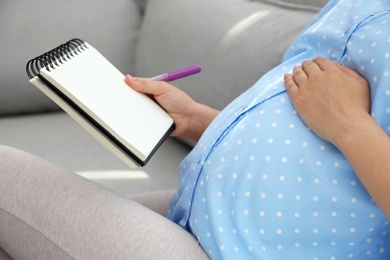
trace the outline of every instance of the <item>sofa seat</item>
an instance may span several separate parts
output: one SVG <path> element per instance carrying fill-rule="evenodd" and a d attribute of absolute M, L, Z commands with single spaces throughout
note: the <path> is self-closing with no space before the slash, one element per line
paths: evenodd
<path fill-rule="evenodd" d="M 189 152 L 191 148 L 182 142 L 174 138 L 170 138 L 164 143 L 145 167 L 133 170 L 103 147 L 68 115 L 62 112 L 54 113 L 28 115 L 22 116 L 4 117 L 0 119 L 0 141 L 1 145 L 11 146 L 26 151 L 79 174 L 123 194 L 129 194 L 159 190 L 176 188 L 178 183 L 177 173 L 180 162 Z"/>

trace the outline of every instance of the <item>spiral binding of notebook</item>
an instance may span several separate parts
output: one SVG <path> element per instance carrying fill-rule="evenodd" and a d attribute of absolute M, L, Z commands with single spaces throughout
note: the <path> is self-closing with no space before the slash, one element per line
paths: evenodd
<path fill-rule="evenodd" d="M 78 38 L 74 38 L 63 44 L 29 61 L 26 66 L 26 71 L 29 77 L 32 78 L 38 75 L 40 70 L 45 67 L 49 71 L 55 69 L 69 60 L 76 55 L 77 55 L 83 51 L 88 48 L 84 41 Z"/>

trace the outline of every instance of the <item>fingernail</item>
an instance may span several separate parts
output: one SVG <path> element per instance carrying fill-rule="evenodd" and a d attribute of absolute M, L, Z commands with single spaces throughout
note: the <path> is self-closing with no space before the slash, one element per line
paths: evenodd
<path fill-rule="evenodd" d="M 128 74 L 124 77 L 126 77 L 126 80 L 133 82 L 135 82 L 135 78 L 134 78 L 130 75 Z"/>

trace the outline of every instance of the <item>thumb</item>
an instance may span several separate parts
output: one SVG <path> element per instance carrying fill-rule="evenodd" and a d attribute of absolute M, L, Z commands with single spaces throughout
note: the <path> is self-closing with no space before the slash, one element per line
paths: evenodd
<path fill-rule="evenodd" d="M 129 75 L 125 75 L 125 82 L 133 89 L 139 92 L 150 95 L 155 96 L 161 95 L 167 91 L 167 87 L 166 84 L 162 84 L 161 82 L 155 81 L 151 81 L 145 78 L 135 78 Z"/>
<path fill-rule="evenodd" d="M 361 78 L 361 77 L 357 72 L 350 68 L 344 66 L 339 62 L 337 62 L 336 65 L 346 74 L 359 80 L 360 82 Z"/>

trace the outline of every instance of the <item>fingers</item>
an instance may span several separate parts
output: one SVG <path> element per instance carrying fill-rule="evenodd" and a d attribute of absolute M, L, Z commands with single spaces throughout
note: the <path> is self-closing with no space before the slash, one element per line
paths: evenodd
<path fill-rule="evenodd" d="M 302 66 L 295 66 L 293 69 L 292 73 L 292 77 L 298 88 L 304 82 L 308 80 L 308 76 L 306 72 L 304 70 Z"/>
<path fill-rule="evenodd" d="M 300 66 L 295 66 L 293 70 L 293 78 L 299 86 L 302 82 L 307 81 L 307 79 L 315 76 L 320 74 L 325 71 L 334 70 L 340 70 L 339 66 L 335 63 L 327 59 L 321 57 L 317 57 L 310 60 L 304 60 Z"/>
<path fill-rule="evenodd" d="M 358 73 L 351 69 L 347 67 L 344 67 L 341 63 L 337 62 L 339 63 L 336 63 L 336 66 L 341 69 L 344 73 L 356 78 L 359 77 L 360 77 Z"/>
<path fill-rule="evenodd" d="M 292 74 L 286 74 L 284 78 L 286 89 L 294 103 L 294 100 L 299 96 L 300 87 L 307 86 L 308 84 L 309 78 L 315 75 L 323 72 L 319 64 L 323 67 L 325 59 L 321 58 L 316 58 L 312 60 L 307 60 L 303 61 L 301 65 L 295 66 L 293 69 Z M 327 65 L 325 63 L 325 68 Z"/>
<path fill-rule="evenodd" d="M 312 62 L 316 64 L 322 71 L 330 70 L 328 69 L 334 69 L 336 66 L 336 64 L 332 61 L 328 59 L 322 58 L 324 57 L 316 57 L 312 59 Z"/>
<path fill-rule="evenodd" d="M 322 64 L 323 62 L 322 60 L 318 59 L 315 59 L 311 60 L 304 60 L 300 66 L 295 66 L 293 70 L 293 78 L 298 85 L 298 86 L 303 82 L 308 80 L 311 76 L 316 74 L 322 72 L 322 69 L 317 62 L 318 62 Z"/>
<path fill-rule="evenodd" d="M 302 62 L 302 68 L 308 76 L 309 77 L 314 74 L 316 73 L 320 73 L 322 70 L 316 62 L 313 61 L 315 60 L 306 60 Z"/>
<path fill-rule="evenodd" d="M 352 69 L 344 66 L 340 63 L 338 63 L 340 62 L 336 63 L 336 66 L 341 69 L 344 73 L 352 77 L 353 77 L 358 80 L 363 84 L 367 84 L 367 81 L 358 73 Z"/>
<path fill-rule="evenodd" d="M 335 63 L 327 59 L 319 57 L 315 58 L 312 60 L 323 70 L 332 70 L 336 71 L 340 70 L 344 73 L 356 79 L 362 83 L 362 84 L 367 85 L 367 81 L 358 73 L 352 69 L 344 66 L 339 62 Z"/>
<path fill-rule="evenodd" d="M 294 80 L 292 75 L 290 74 L 285 74 L 284 76 L 285 86 L 286 84 L 286 89 L 291 98 L 294 99 L 294 97 L 298 94 L 299 88 L 298 90 L 298 86 Z"/>
<path fill-rule="evenodd" d="M 331 60 L 320 57 L 316 57 L 311 60 L 306 60 L 302 62 L 302 68 L 306 73 L 308 76 L 309 77 L 317 73 L 328 70 L 337 68 L 337 65 L 332 61 Z"/>

